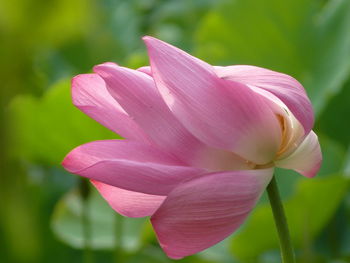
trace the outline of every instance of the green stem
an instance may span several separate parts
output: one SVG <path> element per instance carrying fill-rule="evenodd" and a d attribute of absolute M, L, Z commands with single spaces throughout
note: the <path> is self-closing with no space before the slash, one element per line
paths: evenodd
<path fill-rule="evenodd" d="M 279 237 L 281 251 L 282 261 L 284 263 L 296 263 L 295 258 L 294 251 L 292 245 L 288 228 L 287 220 L 285 215 L 278 189 L 277 184 L 275 177 L 273 177 L 267 188 L 268 195 L 270 202 L 275 222 Z"/>

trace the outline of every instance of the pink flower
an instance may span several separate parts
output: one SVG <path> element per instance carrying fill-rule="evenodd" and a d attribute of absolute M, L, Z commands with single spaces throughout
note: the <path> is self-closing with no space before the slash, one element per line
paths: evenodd
<path fill-rule="evenodd" d="M 313 177 L 319 169 L 322 157 L 317 137 L 312 130 L 314 119 L 312 107 L 303 86 L 291 76 L 254 66 L 238 66 L 218 67 L 212 66 L 170 45 L 152 37 L 143 37 L 148 49 L 151 66 L 133 70 L 108 62 L 94 67 L 94 73 L 78 75 L 72 80 L 72 95 L 74 104 L 82 111 L 119 135 L 123 136 L 126 140 L 110 140 L 90 142 L 73 149 L 63 161 L 63 165 L 69 172 L 89 178 L 101 194 L 115 211 L 128 217 L 140 217 L 151 216 L 151 220 L 161 246 L 169 257 L 176 259 L 196 253 L 216 244 L 234 232 L 246 219 L 272 177 L 275 166 L 294 170 L 307 177 Z"/>

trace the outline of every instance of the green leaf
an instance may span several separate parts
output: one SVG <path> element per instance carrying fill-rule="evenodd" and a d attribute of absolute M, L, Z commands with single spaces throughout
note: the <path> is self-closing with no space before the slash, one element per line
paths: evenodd
<path fill-rule="evenodd" d="M 9 1 L 2 1 L 0 10 L 1 24 L 7 31 L 12 31 L 16 37 L 26 44 L 27 48 L 39 49 L 49 42 L 52 45 L 60 45 L 81 35 L 88 32 L 94 23 L 95 16 L 93 14 L 94 7 L 92 1 L 78 0 L 73 1 L 67 0 L 53 0 L 49 1 L 33 0 L 13 0 Z"/>
<path fill-rule="evenodd" d="M 316 236 L 328 222 L 344 197 L 349 186 L 348 180 L 339 174 L 330 176 L 311 179 L 304 178 L 298 181 L 296 186 L 294 195 L 284 203 L 292 240 L 296 248 L 300 248 L 307 244 L 309 245 Z M 256 208 L 253 212 L 245 227 L 234 238 L 231 245 L 232 253 L 244 262 L 256 262 L 257 257 L 262 253 L 269 250 L 278 249 L 278 239 L 270 207 L 267 203 Z"/>
<path fill-rule="evenodd" d="M 227 1 L 216 10 L 209 13 L 199 28 L 196 36 L 198 49 L 197 54 L 202 58 L 214 64 L 250 64 L 264 67 L 289 74 L 297 78 L 306 88 L 318 114 L 329 96 L 337 93 L 350 72 L 350 36 L 348 32 L 350 27 L 350 0 L 338 0 L 330 1 L 324 6 L 317 0 L 287 0 L 282 2 L 278 0 L 257 1 L 253 0 L 244 1 Z"/>
<path fill-rule="evenodd" d="M 320 171 L 318 172 L 318 176 L 326 176 L 330 174 L 341 173 L 343 173 L 343 168 L 346 155 L 346 148 L 343 147 L 343 145 L 321 134 L 319 134 L 319 140 L 321 147 L 323 158 L 322 165 Z"/>
<path fill-rule="evenodd" d="M 231 236 L 211 247 L 197 254 L 201 257 L 214 262 L 227 263 L 237 263 L 237 262 L 232 256 L 230 252 L 229 254 L 229 248 L 233 238 L 233 236 Z"/>
<path fill-rule="evenodd" d="M 350 178 L 350 147 L 349 147 L 345 158 L 344 165 L 344 175 L 349 178 Z"/>
<path fill-rule="evenodd" d="M 147 223 L 145 218 L 125 218 L 119 215 L 111 209 L 104 199 L 100 196 L 96 190 L 94 189 L 88 199 L 88 216 L 90 236 L 90 244 L 93 249 L 113 249 L 116 245 L 117 240 L 121 240 L 121 245 L 124 251 L 134 251 L 140 248 L 143 237 L 142 233 Z M 58 238 L 67 244 L 75 248 L 84 248 L 85 238 L 83 224 L 83 202 L 78 190 L 73 190 L 65 195 L 57 204 L 54 210 L 51 223 L 54 232 Z M 118 235 L 116 228 L 117 220 L 122 220 L 122 228 L 121 239 Z"/>
<path fill-rule="evenodd" d="M 65 80 L 58 83 L 48 90 L 42 98 L 36 98 L 32 96 L 18 96 L 12 103 L 10 107 L 10 113 L 13 130 L 12 138 L 13 142 L 12 153 L 17 156 L 19 155 L 24 159 L 49 164 L 56 164 L 60 163 L 66 154 L 75 147 L 79 145 L 90 141 L 103 139 L 118 138 L 118 136 L 84 114 L 72 105 L 69 80 Z"/>
<path fill-rule="evenodd" d="M 326 108 L 322 112 L 316 124 L 316 127 L 329 137 L 346 147 L 350 145 L 350 135 L 349 137 L 350 122 L 348 121 L 350 114 L 349 100 L 350 96 L 350 77 L 345 84 L 340 92 L 330 100 Z"/>

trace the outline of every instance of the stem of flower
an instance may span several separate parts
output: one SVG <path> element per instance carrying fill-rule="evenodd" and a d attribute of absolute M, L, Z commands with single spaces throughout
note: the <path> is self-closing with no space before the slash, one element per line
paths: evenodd
<path fill-rule="evenodd" d="M 281 199 L 279 193 L 275 177 L 273 177 L 267 188 L 267 191 L 271 206 L 275 222 L 279 237 L 281 253 L 282 261 L 284 263 L 295 263 L 295 256 L 291 241 L 290 235 L 289 233 L 287 221 Z"/>

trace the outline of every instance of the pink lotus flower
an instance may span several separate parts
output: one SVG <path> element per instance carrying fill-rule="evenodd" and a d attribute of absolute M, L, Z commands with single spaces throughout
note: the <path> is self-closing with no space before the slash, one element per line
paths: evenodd
<path fill-rule="evenodd" d="M 246 219 L 272 177 L 275 166 L 294 170 L 307 177 L 313 177 L 319 169 L 322 157 L 317 137 L 312 130 L 314 120 L 312 106 L 301 84 L 290 76 L 254 66 L 238 66 L 218 67 L 212 66 L 166 43 L 151 37 L 143 37 L 148 49 L 151 66 L 132 70 L 109 62 L 94 67 L 94 73 L 78 75 L 72 80 L 72 95 L 74 104 L 82 111 L 119 135 L 123 136 L 126 140 L 108 140 L 91 142 L 80 146 L 71 151 L 63 161 L 63 165 L 69 172 L 89 178 L 113 209 L 124 216 L 133 217 L 151 216 L 151 220 L 161 246 L 169 257 L 176 259 L 196 253 L 216 244 L 234 232 Z"/>

